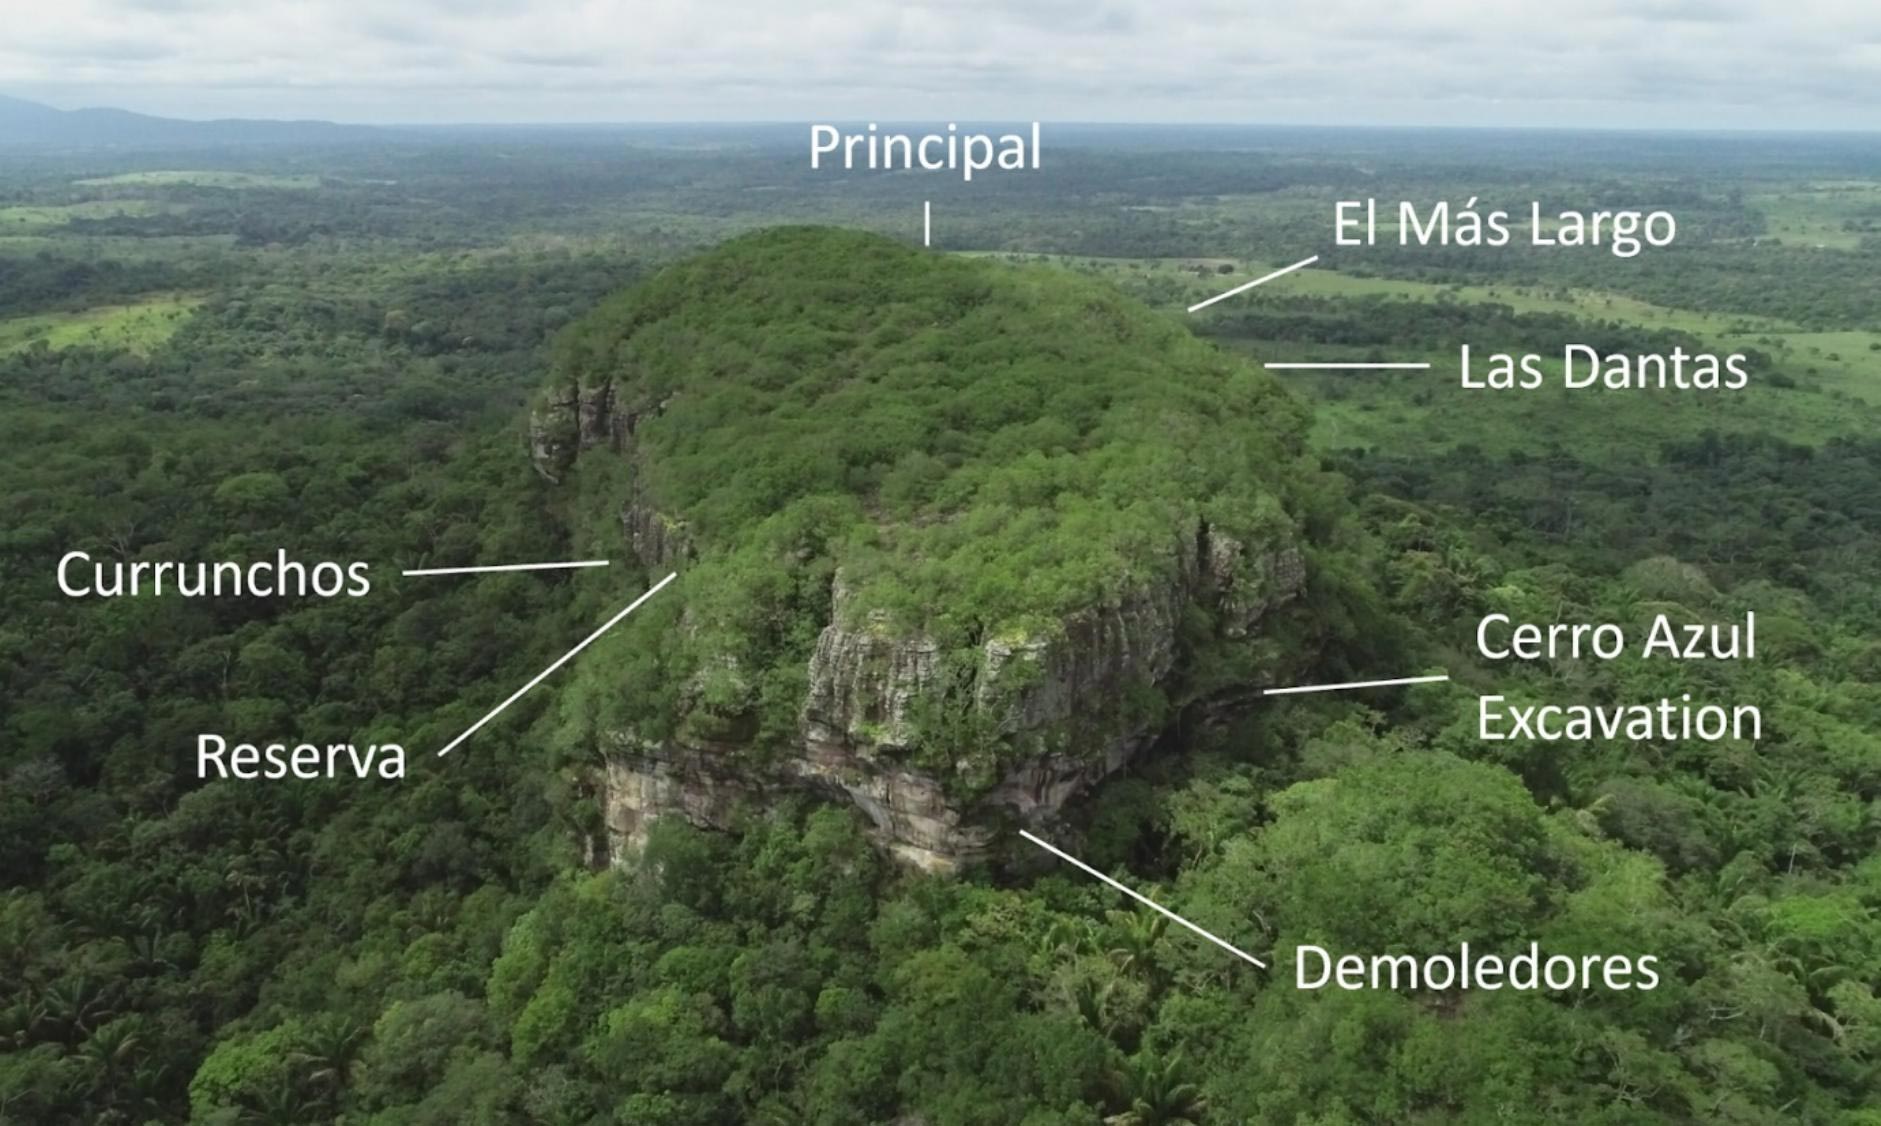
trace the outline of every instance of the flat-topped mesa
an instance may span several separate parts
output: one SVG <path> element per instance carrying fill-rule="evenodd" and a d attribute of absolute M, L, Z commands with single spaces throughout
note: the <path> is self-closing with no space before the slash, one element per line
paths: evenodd
<path fill-rule="evenodd" d="M 537 469 L 576 488 L 593 549 L 618 555 L 624 542 L 650 572 L 682 571 L 672 593 L 626 623 L 607 653 L 578 666 L 590 707 L 570 735 L 599 749 L 609 855 L 630 851 L 661 815 L 724 828 L 786 793 L 808 791 L 860 806 L 894 853 L 933 870 L 984 857 L 1001 828 L 1050 820 L 1070 799 L 1156 741 L 1180 709 L 1273 674 L 1272 614 L 1302 590 L 1311 549 L 1302 512 L 1315 475 L 1303 458 L 1304 414 L 1272 381 L 1099 284 L 1060 272 L 933 255 L 877 237 L 833 230 L 785 229 L 740 238 L 611 300 L 570 330 L 529 428 Z"/>

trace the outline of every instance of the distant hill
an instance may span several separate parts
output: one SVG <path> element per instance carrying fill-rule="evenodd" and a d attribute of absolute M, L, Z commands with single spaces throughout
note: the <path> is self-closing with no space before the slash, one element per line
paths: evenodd
<path fill-rule="evenodd" d="M 68 111 L 17 98 L 0 96 L 0 145 L 26 145 L 77 148 L 104 146 L 126 148 L 292 143 L 363 139 L 377 133 L 373 128 L 316 121 L 287 121 L 236 119 L 193 121 L 152 116 L 113 108 L 88 108 Z"/>

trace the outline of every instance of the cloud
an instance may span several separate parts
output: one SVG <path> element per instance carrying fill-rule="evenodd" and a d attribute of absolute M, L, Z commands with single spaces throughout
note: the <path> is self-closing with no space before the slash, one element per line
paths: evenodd
<path fill-rule="evenodd" d="M 1315 0 L 1314 4 L 1259 6 L 1225 0 L 944 0 L 867 4 L 854 0 L 733 0 L 672 6 L 631 0 L 68 0 L 18 6 L 0 43 L 0 88 L 64 105 L 106 102 L 189 116 L 272 115 L 387 121 L 994 118 L 1482 124 L 1881 126 L 1871 93 L 1881 86 L 1881 10 L 1869 0 L 1506 0 Z"/>
<path fill-rule="evenodd" d="M 606 56 L 598 51 L 572 52 L 543 52 L 527 50 L 511 50 L 501 52 L 496 56 L 499 60 L 527 66 L 565 68 L 599 68 L 606 65 Z"/>

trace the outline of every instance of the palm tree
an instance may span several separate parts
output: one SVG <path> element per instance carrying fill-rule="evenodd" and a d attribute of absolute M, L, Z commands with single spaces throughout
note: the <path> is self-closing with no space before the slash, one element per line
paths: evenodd
<path fill-rule="evenodd" d="M 1080 977 L 1069 989 L 1070 1000 L 1085 1022 L 1096 1031 L 1109 1035 L 1111 1021 L 1106 1009 L 1115 984 L 1109 982 L 1099 983 L 1088 977 Z"/>
<path fill-rule="evenodd" d="M 810 1116 L 798 1106 L 779 1096 L 772 1096 L 761 1103 L 754 1111 L 751 1120 L 755 1126 L 802 1126 L 810 1120 Z"/>
<path fill-rule="evenodd" d="M 165 970 L 176 970 L 176 965 L 163 952 L 163 934 L 160 928 L 154 928 L 138 934 L 127 940 L 120 939 L 128 950 L 132 964 L 139 972 L 153 975 Z"/>
<path fill-rule="evenodd" d="M 297 1047 L 290 1055 L 290 1061 L 305 1069 L 305 1079 L 316 1087 L 336 1093 L 345 1087 L 350 1067 L 365 1036 L 365 1028 L 349 1020 L 321 1022 L 303 1034 Z"/>
<path fill-rule="evenodd" d="M 1121 936 L 1109 952 L 1110 957 L 1120 970 L 1126 973 L 1150 968 L 1150 954 L 1168 927 L 1168 920 L 1163 916 L 1145 909 L 1140 909 L 1133 914 L 1117 911 L 1111 913 L 1112 919 L 1121 926 Z"/>
<path fill-rule="evenodd" d="M 40 995 L 34 1016 L 34 1024 L 48 1023 L 64 1029 L 68 1035 L 87 1036 L 113 1014 L 104 992 L 82 975 L 75 978 L 63 978 L 45 987 Z"/>
<path fill-rule="evenodd" d="M 1057 917 L 1038 940 L 1037 950 L 1049 960 L 1091 952 L 1095 949 L 1094 929 L 1088 919 L 1070 917 Z"/>
<path fill-rule="evenodd" d="M 143 1044 L 136 1028 L 136 1017 L 111 1021 L 93 1032 L 80 1047 L 78 1056 L 85 1064 L 86 1101 L 93 1114 L 116 1105 L 121 1078 L 129 1071 Z"/>
<path fill-rule="evenodd" d="M 1207 1103 L 1199 1088 L 1186 1080 L 1184 1059 L 1178 1054 L 1165 1060 L 1145 1052 L 1124 1060 L 1113 1080 L 1125 1109 L 1104 1119 L 1111 1126 L 1197 1126 Z"/>
<path fill-rule="evenodd" d="M 307 1098 L 289 1080 L 278 1086 L 253 1095 L 241 1108 L 239 1121 L 254 1126 L 294 1126 L 301 1123 L 326 1119 L 320 1100 Z"/>

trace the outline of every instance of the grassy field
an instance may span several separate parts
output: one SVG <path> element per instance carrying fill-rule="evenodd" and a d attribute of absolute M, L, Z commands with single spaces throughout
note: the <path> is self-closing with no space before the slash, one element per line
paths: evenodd
<path fill-rule="evenodd" d="M 42 342 L 54 350 L 77 346 L 121 349 L 144 354 L 170 337 L 200 302 L 198 298 L 179 295 L 167 295 L 132 304 L 102 306 L 73 313 L 45 313 L 0 320 L 0 353 L 22 349 Z"/>
<path fill-rule="evenodd" d="M 124 216 L 144 216 L 182 211 L 182 206 L 138 199 L 88 201 L 61 205 L 0 207 L 0 236 L 50 230 L 63 226 L 75 220 L 110 218 Z"/>
<path fill-rule="evenodd" d="M 74 181 L 77 186 L 176 186 L 180 185 L 234 189 L 272 188 L 277 189 L 312 189 L 320 187 L 320 177 L 313 175 L 277 175 L 229 171 L 203 170 L 152 170 Z"/>
<path fill-rule="evenodd" d="M 1881 237 L 1881 184 L 1856 181 L 1827 181 L 1751 196 L 1750 203 L 1765 215 L 1767 235 L 1784 243 L 1833 249 L 1855 249 L 1864 236 Z"/>
<path fill-rule="evenodd" d="M 1774 338 L 1779 342 L 1778 355 L 1791 367 L 1817 380 L 1824 388 L 1842 392 L 1867 403 L 1881 405 L 1881 333 L 1854 331 L 1837 332 L 1796 332 L 1779 334 Z"/>

